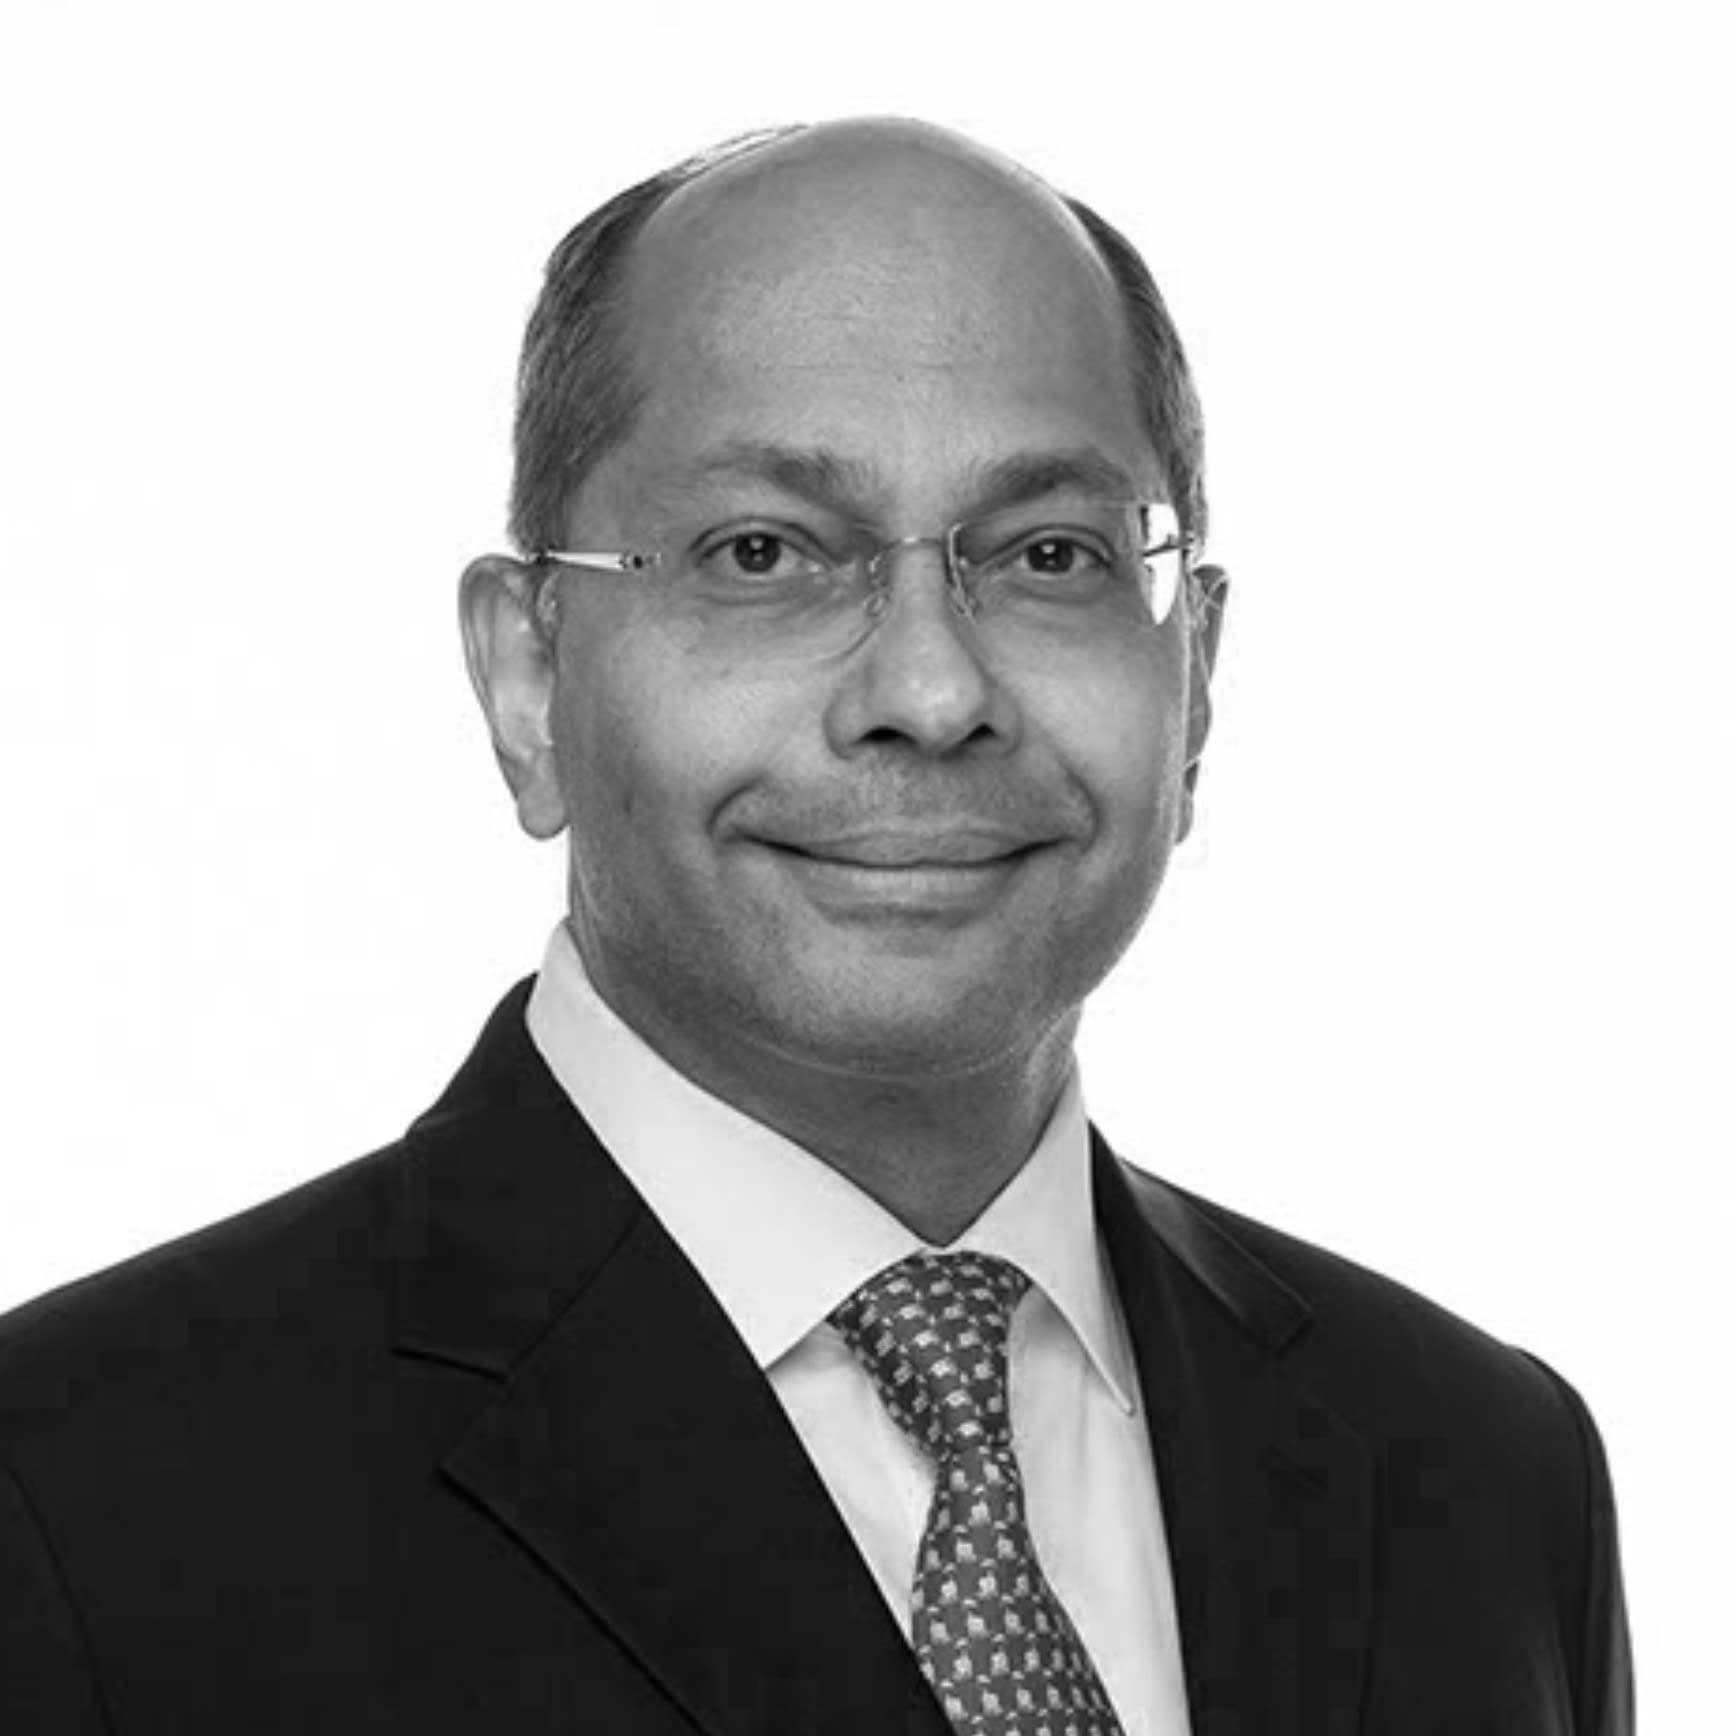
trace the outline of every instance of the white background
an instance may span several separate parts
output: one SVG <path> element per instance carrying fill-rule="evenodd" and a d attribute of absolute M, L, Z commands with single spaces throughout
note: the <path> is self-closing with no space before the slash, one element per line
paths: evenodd
<path fill-rule="evenodd" d="M 1648 1728 L 1703 1729 L 1728 1714 L 1730 1351 L 1736 700 L 1730 70 L 1717 4 L 1136 4 L 437 4 L 7 3 L 0 20 L 0 558 L 3 562 L 0 1305 L 252 1202 L 388 1139 L 438 1089 L 498 992 L 532 966 L 559 903 L 559 855 L 516 834 L 462 676 L 452 594 L 464 558 L 501 542 L 512 367 L 542 258 L 567 225 L 622 184 L 714 139 L 769 122 L 889 109 L 961 126 L 1092 201 L 1143 245 L 1191 346 L 1207 405 L 1219 555 L 1237 579 L 1198 839 L 1087 1028 L 1087 1092 L 1110 1135 L 1143 1164 L 1391 1272 L 1561 1367 L 1600 1417 L 1618 1480 Z"/>

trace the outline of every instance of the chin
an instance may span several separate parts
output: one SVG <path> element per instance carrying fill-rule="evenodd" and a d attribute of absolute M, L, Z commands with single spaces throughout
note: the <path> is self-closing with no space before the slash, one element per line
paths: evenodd
<path fill-rule="evenodd" d="M 980 1073 L 1031 1051 L 1069 1012 L 1049 991 L 1040 1005 L 1008 990 L 1009 983 L 1031 984 L 1043 979 L 1033 972 L 965 983 L 906 965 L 903 969 L 859 971 L 803 984 L 804 992 L 780 997 L 778 1005 L 760 1009 L 766 1036 L 791 1059 L 820 1070 L 896 1079 L 933 1079 Z"/>

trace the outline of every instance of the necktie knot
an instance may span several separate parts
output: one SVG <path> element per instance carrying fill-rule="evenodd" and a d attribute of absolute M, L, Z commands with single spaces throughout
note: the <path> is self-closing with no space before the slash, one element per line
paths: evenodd
<path fill-rule="evenodd" d="M 1007 1346 L 1013 1312 L 1031 1280 L 1014 1265 L 991 1256 L 972 1253 L 941 1255 L 923 1253 L 889 1266 L 859 1288 L 829 1316 L 874 1382 L 886 1408 L 898 1425 L 936 1461 L 973 1449 L 995 1449 L 1009 1441 Z"/>

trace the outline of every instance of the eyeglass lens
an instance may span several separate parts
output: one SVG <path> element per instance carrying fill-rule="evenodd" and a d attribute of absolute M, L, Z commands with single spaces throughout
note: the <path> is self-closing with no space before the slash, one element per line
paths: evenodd
<path fill-rule="evenodd" d="M 1146 508 L 1121 502 L 1081 502 L 1035 512 L 1025 509 L 964 521 L 942 538 L 914 538 L 887 543 L 864 537 L 829 540 L 784 523 L 743 530 L 714 542 L 678 543 L 683 553 L 657 561 L 667 587 L 661 606 L 693 627 L 695 647 L 735 659 L 771 662 L 824 658 L 852 651 L 894 606 L 901 570 L 919 562 L 951 581 L 954 604 L 984 642 L 1005 655 L 1039 659 L 1065 643 L 1085 646 L 1108 637 L 1153 630 L 1171 613 L 1182 577 L 1183 555 L 1169 523 L 1148 523 Z"/>

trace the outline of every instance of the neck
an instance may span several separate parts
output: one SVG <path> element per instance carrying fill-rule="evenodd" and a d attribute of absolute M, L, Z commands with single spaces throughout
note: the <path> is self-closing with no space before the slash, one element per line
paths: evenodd
<path fill-rule="evenodd" d="M 916 1234 L 937 1247 L 953 1242 L 1022 1168 L 1043 1132 L 1070 1072 L 1077 1015 L 1070 1016 L 1032 1041 L 969 1068 L 938 1075 L 866 1076 L 752 1045 L 719 1043 L 710 1031 L 703 1042 L 587 962 L 593 985 L 606 1004 L 672 1065 L 708 1092 L 811 1152 L 857 1186 Z"/>
<path fill-rule="evenodd" d="M 1021 1169 L 1040 1140 L 1071 1066 L 1071 1028 L 1033 1052 L 980 1069 L 939 1079 L 870 1079 L 785 1065 L 750 1078 L 693 1076 L 704 1086 L 828 1163 L 931 1245 L 946 1246 L 966 1230 Z"/>

